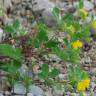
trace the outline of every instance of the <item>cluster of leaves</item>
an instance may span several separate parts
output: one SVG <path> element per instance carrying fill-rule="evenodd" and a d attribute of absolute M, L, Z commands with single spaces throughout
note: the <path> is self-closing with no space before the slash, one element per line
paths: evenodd
<path fill-rule="evenodd" d="M 74 86 L 75 89 L 76 87 L 78 82 L 84 79 L 88 78 L 88 74 L 84 71 L 78 67 L 74 66 L 75 67 L 71 66 L 70 66 L 68 70 L 69 75 L 68 73 L 69 77 L 68 75 L 70 83 L 73 87 Z"/>
<path fill-rule="evenodd" d="M 5 32 L 10 34 L 12 38 L 19 36 L 23 36 L 27 34 L 27 32 L 25 28 L 23 27 L 19 21 L 20 20 L 15 19 L 17 20 L 14 20 L 13 24 L 9 25 L 6 25 L 4 29 Z"/>
<path fill-rule="evenodd" d="M 44 80 L 45 84 L 49 85 L 54 84 L 54 78 L 56 78 L 59 74 L 60 73 L 58 69 L 54 68 L 55 69 L 50 70 L 48 64 L 43 64 L 41 68 L 41 72 L 39 74 L 39 78 L 43 80 Z"/>
<path fill-rule="evenodd" d="M 67 65 L 68 67 L 68 71 L 69 69 L 68 74 L 69 74 L 68 77 L 71 85 L 76 88 L 77 84 L 80 80 L 82 80 L 86 78 L 88 78 L 88 74 L 80 68 L 80 60 L 81 48 L 78 48 L 77 50 L 73 48 L 72 44 L 76 41 L 79 40 L 84 43 L 85 42 L 90 42 L 90 29 L 89 25 L 85 25 L 84 21 L 85 19 L 85 13 L 84 13 L 80 11 L 82 9 L 83 11 L 83 2 L 84 1 L 80 0 L 79 7 L 78 6 L 79 15 L 80 19 L 76 20 L 74 16 L 72 15 L 73 14 L 67 13 L 63 16 L 60 15 L 60 10 L 56 7 L 54 8 L 52 12 L 53 12 L 54 18 L 56 18 L 57 22 L 57 26 L 58 26 L 56 30 L 54 30 L 59 32 L 62 31 L 62 32 L 67 34 L 65 38 L 64 38 L 62 43 L 63 43 L 65 47 L 64 47 L 62 51 L 62 48 L 60 46 L 61 43 L 58 40 L 58 38 L 54 38 L 54 36 L 50 39 L 48 36 L 48 32 L 49 32 L 50 32 L 50 28 L 49 31 L 48 30 L 47 26 L 43 24 L 40 24 L 39 27 L 39 32 L 38 32 L 34 42 L 39 45 L 38 48 L 40 48 L 43 43 L 44 49 L 41 50 L 43 50 L 49 48 L 53 54 L 55 54 L 60 58 L 65 61 L 70 62 L 71 62 L 72 65 Z M 47 68 L 44 72 L 42 68 L 42 72 L 39 74 L 42 79 L 44 79 L 47 83 L 47 80 L 51 82 L 49 79 L 50 79 L 50 76 L 49 72 L 45 72 L 48 71 L 48 67 L 47 65 L 43 65 Z M 82 20 L 82 24 L 80 24 L 80 20 Z M 77 67 L 74 67 L 75 66 Z"/>
<path fill-rule="evenodd" d="M 7 76 L 7 80 L 8 80 L 10 86 L 15 86 L 13 85 L 17 82 L 18 82 L 22 81 L 20 82 L 24 83 L 25 87 L 29 86 L 32 82 L 32 79 L 26 75 L 20 74 L 19 68 L 22 66 L 22 62 L 25 60 L 23 60 L 24 58 L 22 52 L 22 48 L 16 47 L 15 45 L 7 44 L 3 42 L 3 44 L 1 41 L 0 48 L 0 56 L 7 57 L 5 58 L 9 58 L 9 61 L 4 64 L 1 62 L 0 63 L 0 70 L 1 70 L 5 71 L 7 75 L 5 76 Z M 25 36 L 27 33 L 26 29 L 24 28 L 18 20 L 14 20 L 13 24 L 9 25 L 6 25 L 4 28 L 5 33 L 10 35 L 11 40 L 13 40 L 18 37 L 23 36 Z M 17 41 L 18 43 L 18 40 Z"/>

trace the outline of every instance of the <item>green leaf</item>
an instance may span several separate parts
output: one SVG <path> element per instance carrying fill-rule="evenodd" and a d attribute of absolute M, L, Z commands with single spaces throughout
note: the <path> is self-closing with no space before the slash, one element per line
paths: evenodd
<path fill-rule="evenodd" d="M 4 29 L 4 30 L 7 34 L 7 31 L 9 33 L 13 33 L 14 32 L 14 28 L 10 25 L 6 25 Z"/>
<path fill-rule="evenodd" d="M 79 96 L 80 94 L 80 96 L 84 96 L 83 92 L 80 92 Z"/>
<path fill-rule="evenodd" d="M 54 41 L 50 41 L 45 44 L 46 46 L 46 47 L 50 48 L 55 47 L 57 47 L 58 43 L 59 42 Z"/>
<path fill-rule="evenodd" d="M 83 71 L 79 66 L 75 67 L 77 66 L 73 67 L 71 64 L 68 68 L 68 74 L 69 80 L 74 82 L 78 82 L 87 78 L 88 78 L 88 76 L 87 72 Z"/>
<path fill-rule="evenodd" d="M 18 20 L 14 20 L 14 22 L 12 24 L 8 25 L 5 26 L 4 30 L 6 33 L 10 33 L 12 37 L 21 36 L 23 36 L 27 34 L 27 31 Z"/>
<path fill-rule="evenodd" d="M 36 48 L 40 47 L 41 44 L 47 42 L 48 40 L 48 34 L 47 36 L 48 29 L 46 25 L 42 23 L 41 22 L 38 26 L 38 29 L 39 33 L 38 31 L 37 35 L 33 41 L 35 41 L 33 43 L 35 47 L 38 47 Z"/>
<path fill-rule="evenodd" d="M 54 16 L 58 19 L 59 19 L 60 12 L 59 8 L 55 7 L 54 7 L 52 12 Z"/>
<path fill-rule="evenodd" d="M 17 20 L 15 20 L 13 24 L 13 26 L 16 30 L 17 29 L 20 27 L 20 22 Z"/>
<path fill-rule="evenodd" d="M 66 50 L 62 50 L 58 47 L 54 47 L 56 48 L 52 48 L 53 53 L 57 55 L 57 56 L 63 60 L 66 60 L 67 61 L 69 56 L 68 55 L 67 51 Z"/>
<path fill-rule="evenodd" d="M 50 77 L 53 78 L 54 78 L 60 74 L 58 73 L 60 73 L 58 69 L 54 68 L 49 74 Z"/>
<path fill-rule="evenodd" d="M 79 7 L 81 10 L 84 6 L 84 2 L 85 1 L 81 0 L 79 2 Z"/>
<path fill-rule="evenodd" d="M 38 77 L 45 80 L 48 76 L 49 74 L 49 68 L 48 64 L 43 64 L 41 68 L 41 73 L 37 74 L 40 76 Z"/>
<path fill-rule="evenodd" d="M 41 69 L 43 74 L 48 75 L 49 71 L 49 67 L 48 64 L 43 64 Z"/>
<path fill-rule="evenodd" d="M 0 67 L 0 69 L 11 74 L 12 73 L 14 73 L 18 71 L 18 70 L 21 66 L 22 65 L 21 62 L 19 62 L 15 60 L 11 60 L 11 62 L 4 64 L 3 63 Z"/>
<path fill-rule="evenodd" d="M 79 54 L 80 56 L 80 51 L 78 50 L 71 49 L 69 52 L 69 61 L 75 64 L 79 64 L 80 58 Z"/>
<path fill-rule="evenodd" d="M 83 27 L 81 33 L 79 33 L 79 37 L 84 41 L 85 41 L 89 42 L 90 40 L 91 33 L 90 32 L 89 27 Z"/>
<path fill-rule="evenodd" d="M 17 69 L 13 64 L 10 63 L 5 65 L 0 66 L 1 68 L 0 69 L 2 69 L 2 70 L 10 73 L 14 73 L 18 70 Z"/>
<path fill-rule="evenodd" d="M 38 75 L 39 78 L 44 80 L 48 77 L 44 75 L 46 74 L 40 73 Z"/>
<path fill-rule="evenodd" d="M 6 44 L 0 44 L 0 55 L 9 56 L 7 57 L 14 58 L 12 59 L 19 61 L 17 60 L 21 61 L 22 56 L 21 51 L 22 50 L 18 48 L 14 48 L 10 45 Z"/>

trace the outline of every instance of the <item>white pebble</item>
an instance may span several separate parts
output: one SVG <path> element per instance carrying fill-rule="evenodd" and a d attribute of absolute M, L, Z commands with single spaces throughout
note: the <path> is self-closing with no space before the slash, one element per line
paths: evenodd
<path fill-rule="evenodd" d="M 0 27 L 0 43 L 2 41 L 3 35 L 3 31 Z"/>
<path fill-rule="evenodd" d="M 88 11 L 92 10 L 94 7 L 93 3 L 92 3 L 89 1 L 85 0 L 84 3 L 84 8 Z"/>
<path fill-rule="evenodd" d="M 32 93 L 28 93 L 27 96 L 33 96 L 33 94 Z"/>

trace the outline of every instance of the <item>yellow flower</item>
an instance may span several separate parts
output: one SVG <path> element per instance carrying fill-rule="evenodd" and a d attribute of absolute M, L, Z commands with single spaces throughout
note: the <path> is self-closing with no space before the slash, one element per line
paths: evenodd
<path fill-rule="evenodd" d="M 96 29 L 96 21 L 95 19 L 92 23 L 92 28 Z"/>
<path fill-rule="evenodd" d="M 74 49 L 77 49 L 82 47 L 83 45 L 81 41 L 77 40 L 78 41 L 75 41 L 72 45 Z"/>
<path fill-rule="evenodd" d="M 85 79 L 84 81 L 83 79 L 84 86 L 88 87 L 90 83 L 90 79 Z"/>
<path fill-rule="evenodd" d="M 83 91 L 87 90 L 86 89 L 86 87 L 87 89 L 90 83 L 90 79 L 89 78 L 84 80 L 83 80 L 79 82 L 78 81 L 77 90 L 78 92 Z"/>
<path fill-rule="evenodd" d="M 86 88 L 83 83 L 84 82 L 79 82 L 77 86 L 77 90 L 78 92 L 83 91 L 87 90 L 86 89 Z"/>
<path fill-rule="evenodd" d="M 75 31 L 75 30 L 74 26 L 71 25 L 70 28 L 70 30 L 73 34 Z"/>

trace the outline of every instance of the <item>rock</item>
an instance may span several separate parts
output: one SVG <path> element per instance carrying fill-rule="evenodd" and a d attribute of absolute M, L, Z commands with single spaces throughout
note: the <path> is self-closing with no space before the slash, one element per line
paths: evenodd
<path fill-rule="evenodd" d="M 45 96 L 53 96 L 51 90 L 47 90 L 49 91 L 44 92 Z"/>
<path fill-rule="evenodd" d="M 30 85 L 32 86 L 29 86 L 29 93 L 32 93 L 33 95 L 34 96 L 43 96 L 44 92 L 43 91 L 40 87 L 34 85 Z"/>
<path fill-rule="evenodd" d="M 0 43 L 2 41 L 3 37 L 3 31 L 0 27 Z"/>
<path fill-rule="evenodd" d="M 89 11 L 93 9 L 94 7 L 93 3 L 90 2 L 92 1 L 89 1 L 85 0 L 84 2 L 84 6 L 85 10 Z"/>
<path fill-rule="evenodd" d="M 28 93 L 27 96 L 35 96 L 31 93 Z"/>
<path fill-rule="evenodd" d="M 58 35 L 61 39 L 63 39 L 67 37 L 67 32 L 59 32 Z"/>
<path fill-rule="evenodd" d="M 55 17 L 53 15 L 51 10 L 50 9 L 46 9 L 42 14 L 42 18 L 44 22 L 45 23 L 49 26 L 51 27 L 56 26 L 57 22 Z"/>
<path fill-rule="evenodd" d="M 5 17 L 7 18 L 3 19 L 4 26 L 5 25 L 9 24 L 7 25 L 9 25 L 13 23 L 13 19 L 11 18 Z"/>
<path fill-rule="evenodd" d="M 79 96 L 79 94 L 77 93 L 72 93 L 72 96 Z"/>
<path fill-rule="evenodd" d="M 54 96 L 63 96 L 64 92 L 64 89 L 60 89 L 55 86 L 54 87 L 54 93 L 53 91 Z"/>
<path fill-rule="evenodd" d="M 64 10 L 62 9 L 66 9 L 65 8 L 67 4 L 68 3 L 59 1 L 58 3 L 57 1 L 57 5 L 60 9 Z"/>
<path fill-rule="evenodd" d="M 4 96 L 1 92 L 0 95 L 0 96 Z"/>
<path fill-rule="evenodd" d="M 20 3 L 22 0 L 12 0 L 13 3 L 16 4 Z"/>
<path fill-rule="evenodd" d="M 20 15 L 21 13 L 21 16 L 24 16 L 26 12 L 26 10 L 22 8 L 21 11 Z"/>
<path fill-rule="evenodd" d="M 10 96 L 12 94 L 8 91 L 5 91 L 6 96 Z"/>
<path fill-rule="evenodd" d="M 14 14 L 14 17 L 18 17 L 16 16 L 26 18 L 29 20 L 30 19 L 31 21 L 33 17 L 32 12 L 33 10 L 36 17 L 37 18 L 39 19 L 37 20 L 45 21 L 43 22 L 50 26 L 55 26 L 57 21 L 56 20 L 53 15 L 52 12 L 51 8 L 52 9 L 55 5 L 52 1 L 51 3 L 50 0 L 42 0 L 42 3 L 41 0 L 29 0 L 31 1 L 26 0 L 28 1 L 24 0 L 22 2 L 17 5 L 19 6 L 13 6 L 14 8 L 12 10 L 12 14 Z"/>
<path fill-rule="evenodd" d="M 95 82 L 91 82 L 91 85 L 93 89 L 96 87 L 96 83 Z"/>
<path fill-rule="evenodd" d="M 30 70 L 29 69 L 24 63 L 19 70 L 20 74 L 22 75 L 26 75 L 30 77 L 33 77 L 32 71 Z"/>
<path fill-rule="evenodd" d="M 84 1 L 84 9 L 88 11 L 92 10 L 94 7 L 93 3 L 91 1 L 85 0 Z M 76 9 L 76 6 L 80 5 L 78 4 L 80 3 L 76 1 L 75 3 L 74 1 L 74 6 Z"/>
<path fill-rule="evenodd" d="M 67 75 L 68 74 L 59 74 L 59 76 L 58 76 L 61 81 L 64 81 L 66 79 Z"/>
<path fill-rule="evenodd" d="M 41 11 L 41 10 L 53 8 L 55 6 L 54 3 L 53 3 L 48 0 L 41 0 L 43 1 L 39 0 L 35 0 L 31 3 L 33 4 L 33 11 Z"/>
<path fill-rule="evenodd" d="M 19 70 L 20 74 L 23 75 L 27 74 L 28 70 L 28 68 L 24 63 Z"/>
<path fill-rule="evenodd" d="M 12 7 L 12 5 L 11 0 L 4 0 L 4 4 L 4 8 Z M 3 0 L 2 0 L 2 1 L 3 1 Z"/>
<path fill-rule="evenodd" d="M 90 23 L 91 19 L 92 20 L 91 16 L 88 16 L 86 19 L 86 24 Z"/>
<path fill-rule="evenodd" d="M 41 0 L 37 0 L 37 4 L 33 6 L 33 11 L 37 12 L 37 16 L 39 14 L 41 14 L 41 18 L 43 18 L 40 20 L 44 21 L 44 23 L 51 27 L 53 27 L 57 25 L 57 21 L 55 17 L 53 16 L 52 11 L 52 10 L 55 6 L 56 5 L 48 0 L 43 0 L 41 3 Z M 35 9 L 35 7 L 36 7 L 36 8 Z M 43 11 L 42 12 L 42 10 L 43 10 Z M 41 11 L 41 12 L 40 13 L 40 11 Z"/>
<path fill-rule="evenodd" d="M 14 85 L 14 93 L 19 94 L 23 94 L 21 95 L 26 94 L 26 89 L 23 84 L 19 83 L 18 83 Z M 13 88 L 12 91 L 10 92 L 13 92 Z"/>
<path fill-rule="evenodd" d="M 96 5 L 96 0 L 94 0 L 94 4 Z"/>
<path fill-rule="evenodd" d="M 90 74 L 96 76 L 96 68 L 93 68 L 90 73 L 92 73 Z"/>
<path fill-rule="evenodd" d="M 58 62 L 58 64 L 61 60 L 59 57 L 53 54 L 49 54 L 49 59 L 52 63 L 52 60 L 54 62 Z"/>

